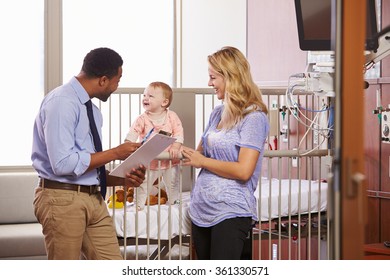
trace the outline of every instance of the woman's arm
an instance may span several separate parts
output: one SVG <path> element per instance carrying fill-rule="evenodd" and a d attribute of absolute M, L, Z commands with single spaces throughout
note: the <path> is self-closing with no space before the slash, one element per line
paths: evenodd
<path fill-rule="evenodd" d="M 187 147 L 183 147 L 183 155 L 185 158 L 183 165 L 193 166 L 193 167 L 206 169 L 222 177 L 239 180 L 246 181 L 251 177 L 255 169 L 259 155 L 260 155 L 259 151 L 253 149 L 241 147 L 239 153 L 238 161 L 234 162 L 222 161 L 209 158 L 203 156 L 199 150 L 191 149 Z"/>

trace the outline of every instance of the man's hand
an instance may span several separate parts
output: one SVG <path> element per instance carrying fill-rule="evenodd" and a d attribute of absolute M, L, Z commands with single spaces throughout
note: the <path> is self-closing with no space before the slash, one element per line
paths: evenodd
<path fill-rule="evenodd" d="M 142 165 L 140 165 L 140 167 L 136 169 L 134 167 L 130 172 L 126 173 L 125 184 L 126 187 L 138 187 L 142 184 L 145 179 L 146 167 Z"/>
<path fill-rule="evenodd" d="M 116 159 L 123 160 L 124 160 L 140 147 L 141 145 L 140 143 L 136 143 L 127 141 L 115 148 L 115 151 L 117 155 Z"/>

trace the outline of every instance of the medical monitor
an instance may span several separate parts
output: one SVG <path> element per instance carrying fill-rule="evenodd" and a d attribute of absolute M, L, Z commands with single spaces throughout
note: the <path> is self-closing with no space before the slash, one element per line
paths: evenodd
<path fill-rule="evenodd" d="M 332 0 L 295 0 L 295 6 L 298 32 L 300 49 L 306 51 L 331 51 L 332 49 L 331 45 L 332 19 Z M 377 28 L 376 11 L 375 0 L 367 0 L 367 14 L 366 37 L 365 50 L 376 50 L 378 47 Z"/>

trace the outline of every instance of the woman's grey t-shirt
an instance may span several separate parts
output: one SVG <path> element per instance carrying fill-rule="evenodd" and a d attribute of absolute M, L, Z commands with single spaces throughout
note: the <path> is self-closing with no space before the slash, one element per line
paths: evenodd
<path fill-rule="evenodd" d="M 239 124 L 229 130 L 218 130 L 217 126 L 221 119 L 221 115 L 224 107 L 221 105 L 215 108 L 210 116 L 209 122 L 203 134 L 202 139 L 203 150 L 206 157 L 212 158 L 217 160 L 234 162 L 238 160 L 239 151 L 241 147 L 254 149 L 260 152 L 254 173 L 248 181 L 243 181 L 225 178 L 217 175 L 205 169 L 201 169 L 191 194 L 190 215 L 192 222 L 198 226 L 205 227 L 210 227 L 226 219 L 237 217 L 250 217 L 254 220 L 258 221 L 256 210 L 256 200 L 254 195 L 260 175 L 264 149 L 266 139 L 269 129 L 269 125 L 267 117 L 263 112 L 259 111 L 252 112 L 246 115 Z"/>

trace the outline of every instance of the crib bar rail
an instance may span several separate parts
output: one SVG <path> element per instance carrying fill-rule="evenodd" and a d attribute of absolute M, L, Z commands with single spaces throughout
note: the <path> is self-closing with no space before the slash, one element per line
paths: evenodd
<path fill-rule="evenodd" d="M 258 216 L 260 221 L 256 225 L 253 232 L 252 243 L 254 244 L 252 258 L 273 260 L 284 259 L 327 259 L 329 250 L 329 235 L 328 230 L 329 218 L 326 214 L 327 188 L 327 178 L 321 178 L 323 165 L 322 158 L 328 156 L 329 150 L 294 151 L 267 151 L 264 156 L 268 171 L 265 177 L 260 178 L 257 192 L 258 202 Z M 288 176 L 282 177 L 282 168 L 287 170 Z M 271 167 L 275 165 L 279 166 L 275 175 Z M 267 204 L 266 213 L 263 212 L 262 202 Z M 304 170 L 299 167 L 303 163 L 309 167 Z M 292 161 L 297 159 L 297 166 L 293 168 Z M 295 176 L 291 171 L 295 168 L 299 169 Z M 306 174 L 303 179 L 302 173 Z"/>
<path fill-rule="evenodd" d="M 329 251 L 329 219 L 326 214 L 326 209 L 322 211 L 305 211 L 304 206 L 313 209 L 321 209 L 323 202 L 328 197 L 324 189 L 329 159 L 325 160 L 329 156 L 329 130 L 324 128 L 331 125 L 326 123 L 329 107 L 326 99 L 301 92 L 295 92 L 293 96 L 288 96 L 285 88 L 272 88 L 260 88 L 273 119 L 271 132 L 268 136 L 264 154 L 262 177 L 271 178 L 280 181 L 267 181 L 265 187 L 259 179 L 258 198 L 258 216 L 261 221 L 255 225 L 251 234 L 251 254 L 253 259 L 326 259 Z M 194 255 L 188 230 L 187 205 L 148 205 L 141 211 L 126 203 L 120 226 L 124 236 L 118 236 L 125 258 L 138 259 L 188 259 Z M 185 131 L 184 145 L 195 148 L 199 142 L 212 110 L 221 103 L 210 88 L 174 88 L 174 98 L 170 108 L 181 117 Z M 122 88 L 112 94 L 108 102 L 98 104 L 107 123 L 103 126 L 103 145 L 105 149 L 114 147 L 122 143 L 130 126 L 143 111 L 141 99 L 144 88 Z M 188 194 L 199 170 L 188 167 L 184 168 L 180 163 L 180 182 L 179 191 L 180 201 L 185 200 L 184 194 Z M 113 161 L 106 167 L 113 170 L 121 161 Z M 275 215 L 261 219 L 264 211 L 271 213 L 276 210 Z M 162 153 L 156 159 L 170 159 L 167 153 Z M 114 215 L 120 214 L 122 209 L 111 209 Z M 165 182 L 158 180 L 157 188 L 163 187 Z M 157 226 L 159 232 L 153 237 L 153 231 Z M 108 195 L 115 193 L 115 188 L 111 188 Z M 288 209 L 287 214 L 283 216 L 284 206 Z M 151 216 L 155 208 L 158 216 Z M 287 185 L 287 195 L 282 197 Z M 132 235 L 128 235 L 129 229 L 133 230 Z M 263 202 L 262 196 L 269 197 Z M 144 229 L 142 224 L 145 219 L 146 224 Z M 165 233 L 161 230 L 166 224 Z M 166 218 L 161 216 L 165 210 Z M 153 182 L 149 182 L 148 186 L 152 187 Z M 179 220 L 178 229 L 174 228 Z M 173 251 L 178 246 L 178 253 Z M 276 200 L 271 197 L 276 194 Z M 135 219 L 130 221 L 130 215 Z M 140 234 L 145 231 L 145 235 Z"/>
<path fill-rule="evenodd" d="M 151 205 L 149 195 L 147 198 L 147 204 L 143 210 L 138 209 L 135 204 L 129 204 L 125 203 L 123 210 L 114 208 L 111 210 L 115 228 L 117 229 L 118 239 L 120 245 L 125 259 L 136 259 L 134 260 L 149 259 L 157 260 L 164 259 L 191 259 L 190 238 L 190 225 L 188 222 L 188 207 L 189 191 L 183 189 L 183 173 L 182 158 L 180 155 L 178 195 L 179 199 L 178 203 L 173 204 L 168 201 L 165 205 L 161 203 L 161 192 L 157 193 L 158 201 L 157 205 Z M 153 185 L 152 181 L 147 183 L 148 188 L 156 187 L 158 189 L 165 188 L 169 198 L 171 190 L 168 185 L 171 182 L 166 182 L 158 175 L 157 185 Z M 160 160 L 170 160 L 170 158 L 169 153 L 163 152 L 157 157 L 160 167 Z M 135 188 L 135 198 L 137 195 L 137 188 Z M 135 230 L 130 230 L 131 234 L 127 234 L 131 228 Z M 116 188 L 121 187 L 113 187 L 114 193 Z M 147 168 L 147 175 L 150 169 Z M 172 167 L 171 160 L 169 165 Z"/>

